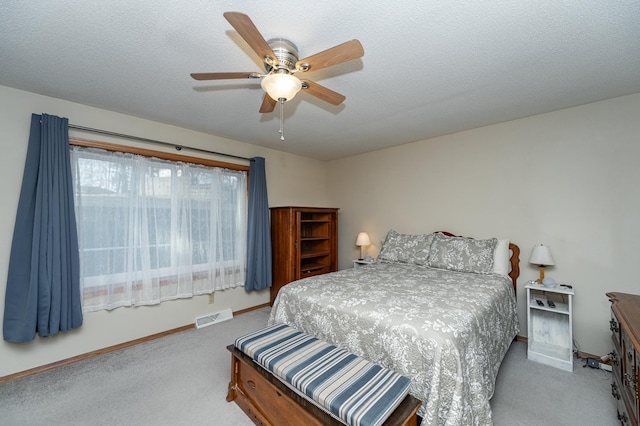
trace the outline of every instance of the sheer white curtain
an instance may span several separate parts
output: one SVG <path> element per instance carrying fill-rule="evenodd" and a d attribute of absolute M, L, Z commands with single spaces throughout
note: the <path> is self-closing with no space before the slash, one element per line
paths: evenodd
<path fill-rule="evenodd" d="M 83 310 L 87 312 L 124 306 L 156 304 L 166 300 L 190 297 L 244 284 L 246 265 L 247 172 L 164 160 L 131 154 L 111 152 L 90 148 L 73 147 L 71 154 L 79 238 Z"/>

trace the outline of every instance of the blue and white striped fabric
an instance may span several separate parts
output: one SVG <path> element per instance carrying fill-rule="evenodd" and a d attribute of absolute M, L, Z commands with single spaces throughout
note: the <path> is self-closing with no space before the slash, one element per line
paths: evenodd
<path fill-rule="evenodd" d="M 283 324 L 274 325 L 236 339 L 235 346 L 277 377 L 289 384 L 314 401 L 320 406 L 348 425 L 359 426 L 370 426 L 382 424 L 408 394 L 410 379 L 378 365 Z"/>

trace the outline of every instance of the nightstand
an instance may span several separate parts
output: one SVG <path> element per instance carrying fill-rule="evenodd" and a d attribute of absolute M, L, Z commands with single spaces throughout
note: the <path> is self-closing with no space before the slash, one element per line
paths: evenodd
<path fill-rule="evenodd" d="M 527 355 L 528 359 L 568 371 L 573 371 L 572 303 L 574 292 L 572 288 L 563 287 L 559 285 L 553 287 L 549 287 L 535 283 L 526 285 L 527 293 L 528 348 Z M 550 301 L 554 303 L 555 307 L 548 306 Z M 537 300 L 542 301 L 542 305 L 538 304 Z"/>
<path fill-rule="evenodd" d="M 353 260 L 353 268 L 357 268 L 365 265 L 369 265 L 374 263 L 374 261 L 369 261 L 362 259 L 364 260 Z"/>

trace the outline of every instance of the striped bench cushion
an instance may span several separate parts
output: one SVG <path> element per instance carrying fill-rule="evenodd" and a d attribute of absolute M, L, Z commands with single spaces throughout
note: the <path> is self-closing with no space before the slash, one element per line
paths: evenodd
<path fill-rule="evenodd" d="M 348 425 L 366 426 L 382 424 L 407 395 L 410 382 L 408 378 L 293 328 L 283 324 L 277 324 L 236 339 L 235 346 L 277 377 L 292 386 L 327 411 Z"/>

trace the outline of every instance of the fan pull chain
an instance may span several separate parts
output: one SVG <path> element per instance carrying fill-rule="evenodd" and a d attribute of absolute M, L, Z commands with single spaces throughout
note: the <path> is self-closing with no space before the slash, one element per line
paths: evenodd
<path fill-rule="evenodd" d="M 281 134 L 280 138 L 281 142 L 285 140 L 284 133 L 284 104 L 286 100 L 283 98 L 279 98 L 280 104 L 280 128 L 279 133 Z"/>

